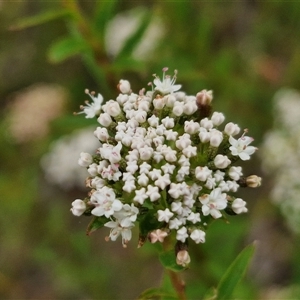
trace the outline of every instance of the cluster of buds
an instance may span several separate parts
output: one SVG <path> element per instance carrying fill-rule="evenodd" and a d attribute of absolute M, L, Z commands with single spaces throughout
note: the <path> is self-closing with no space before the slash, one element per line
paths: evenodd
<path fill-rule="evenodd" d="M 247 212 L 246 201 L 234 196 L 239 187 L 256 187 L 260 185 L 261 178 L 254 175 L 243 177 L 242 167 L 235 164 L 240 160 L 248 160 L 257 149 L 250 144 L 254 140 L 246 135 L 246 129 L 240 137 L 235 138 L 240 132 L 238 125 L 230 122 L 221 127 L 225 120 L 224 114 L 212 111 L 212 91 L 203 90 L 195 96 L 189 96 L 179 91 L 182 85 L 176 85 L 176 71 L 173 77 L 167 76 L 165 67 L 162 80 L 156 74 L 150 91 L 141 90 L 138 94 L 132 93 L 130 83 L 126 80 L 121 80 L 118 86 L 120 93 L 115 100 L 110 100 L 102 105 L 103 97 L 87 91 L 93 102 L 82 107 L 82 113 L 86 113 L 86 118 L 96 117 L 99 125 L 93 133 L 100 143 L 94 154 L 81 153 L 78 162 L 80 166 L 87 168 L 89 175 L 85 183 L 91 190 L 88 197 L 82 200 L 77 198 L 72 204 L 71 212 L 76 216 L 85 215 L 94 217 L 88 229 L 104 227 L 111 228 L 107 240 L 115 241 L 120 235 L 125 248 L 132 235 L 131 229 L 139 223 L 139 247 L 147 240 L 163 243 L 166 238 L 176 240 L 175 249 L 178 264 L 185 266 L 190 262 L 188 251 L 188 239 L 192 240 L 196 243 L 204 243 L 207 226 L 212 220 L 226 217 L 226 213 L 232 215 Z"/>

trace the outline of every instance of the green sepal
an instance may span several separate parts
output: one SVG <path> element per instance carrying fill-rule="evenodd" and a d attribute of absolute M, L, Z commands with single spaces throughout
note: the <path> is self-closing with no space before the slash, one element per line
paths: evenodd
<path fill-rule="evenodd" d="M 71 12 L 69 10 L 65 9 L 58 9 L 51 11 L 47 11 L 34 16 L 28 17 L 21 19 L 9 28 L 11 30 L 20 30 L 40 25 L 59 18 L 72 16 Z"/>
<path fill-rule="evenodd" d="M 49 60 L 53 63 L 59 63 L 75 55 L 83 53 L 84 51 L 88 51 L 88 47 L 86 43 L 82 40 L 78 40 L 77 38 L 67 37 L 64 38 L 59 40 L 53 43 L 50 48 L 48 52 L 48 56 Z"/>
<path fill-rule="evenodd" d="M 108 219 L 104 217 L 94 217 L 90 223 L 89 224 L 86 230 L 86 234 L 89 235 L 95 231 L 103 227 L 106 222 L 107 224 L 108 220 Z"/>
<path fill-rule="evenodd" d="M 160 253 L 159 258 L 160 261 L 164 267 L 175 272 L 179 272 L 184 270 L 187 268 L 183 268 L 185 267 L 179 265 L 176 263 L 175 252 L 174 250 L 170 250 L 170 251 Z"/>

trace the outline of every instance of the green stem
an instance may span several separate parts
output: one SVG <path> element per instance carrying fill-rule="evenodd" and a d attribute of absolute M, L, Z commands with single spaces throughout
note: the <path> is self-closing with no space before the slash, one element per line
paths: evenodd
<path fill-rule="evenodd" d="M 167 273 L 170 279 L 172 285 L 174 289 L 177 294 L 179 300 L 186 300 L 185 287 L 185 283 L 182 279 L 179 272 L 175 272 L 171 270 L 166 270 Z M 174 247 L 174 244 L 170 238 L 166 238 L 164 242 L 163 244 L 162 242 L 163 248 L 163 250 L 166 251 L 170 250 L 170 248 Z"/>
<path fill-rule="evenodd" d="M 174 271 L 168 270 L 168 275 L 170 278 L 172 285 L 178 296 L 178 299 L 181 300 L 185 300 L 187 299 L 185 293 L 185 283 L 180 277 L 179 273 Z"/>

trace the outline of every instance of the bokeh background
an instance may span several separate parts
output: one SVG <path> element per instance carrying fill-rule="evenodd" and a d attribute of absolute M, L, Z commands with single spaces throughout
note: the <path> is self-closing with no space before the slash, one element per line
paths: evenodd
<path fill-rule="evenodd" d="M 297 166 L 300 160 L 300 130 L 294 128 L 300 119 L 296 112 L 300 97 L 297 91 L 300 87 L 300 1 L 259 1 L 251 0 L 229 1 L 63 1 L 16 1 L 0 0 L 0 143 L 1 170 L 0 177 L 1 202 L 0 217 L 0 299 L 135 299 L 144 289 L 160 285 L 162 271 L 154 246 L 148 244 L 137 250 L 137 231 L 127 249 L 123 249 L 120 241 L 107 243 L 104 239 L 107 229 L 99 230 L 88 237 L 84 234 L 89 218 L 76 218 L 70 212 L 71 201 L 85 196 L 84 179 L 85 175 L 77 164 L 79 153 L 94 148 L 93 121 L 73 115 L 86 98 L 85 88 L 99 92 L 108 100 L 117 96 L 116 86 L 120 78 L 130 80 L 134 92 L 146 87 L 153 73 L 160 74 L 163 67 L 179 70 L 178 81 L 189 95 L 204 89 L 212 89 L 214 93 L 214 109 L 224 113 L 227 120 L 249 129 L 249 135 L 255 138 L 255 143 L 260 149 L 251 162 L 244 163 L 244 174 L 256 174 L 263 177 L 263 185 L 258 189 L 240 191 L 240 196 L 248 202 L 249 214 L 229 218 L 230 224 L 215 222 L 207 232 L 207 243 L 191 247 L 192 265 L 184 274 L 189 299 L 200 299 L 209 288 L 216 285 L 227 268 L 241 250 L 254 240 L 258 241 L 257 251 L 247 274 L 235 291 L 235 299 L 300 299 L 300 245 L 299 241 L 300 223 L 300 181 Z M 281 118 L 294 120 L 294 125 L 285 128 Z M 279 140 L 269 138 L 275 130 L 283 139 Z M 294 102 L 288 107 L 290 94 L 281 92 L 292 91 Z M 279 98 L 288 100 L 276 104 Z M 290 178 L 285 172 L 292 169 Z M 273 193 L 279 186 L 281 193 Z M 289 202 L 288 210 L 283 204 Z"/>

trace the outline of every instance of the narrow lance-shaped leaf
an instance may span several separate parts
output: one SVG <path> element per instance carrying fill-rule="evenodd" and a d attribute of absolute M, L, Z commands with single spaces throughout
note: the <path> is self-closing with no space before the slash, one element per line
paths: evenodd
<path fill-rule="evenodd" d="M 108 21 L 112 19 L 114 12 L 116 6 L 118 1 L 116 0 L 112 0 L 108 1 L 100 1 L 96 3 L 96 7 L 94 17 L 93 16 L 94 21 L 93 22 L 95 31 L 100 38 L 103 38 L 104 36 L 105 29 L 108 22 Z"/>
<path fill-rule="evenodd" d="M 85 51 L 88 51 L 88 48 L 85 42 L 81 40 L 73 38 L 74 37 L 67 37 L 65 38 L 60 40 L 53 43 L 50 48 L 48 52 L 48 56 L 50 61 L 54 63 L 58 63 L 63 61 L 70 57 L 75 55 L 80 54 Z"/>
<path fill-rule="evenodd" d="M 72 16 L 71 12 L 69 10 L 65 9 L 56 9 L 58 10 L 44 12 L 37 15 L 32 16 L 21 19 L 9 28 L 11 30 L 20 30 L 35 26 L 40 25 L 59 18 Z"/>
<path fill-rule="evenodd" d="M 151 21 L 152 17 L 150 13 L 144 13 L 141 21 L 139 26 L 135 32 L 128 38 L 123 46 L 123 47 L 118 55 L 117 60 L 121 60 L 123 57 L 130 56 L 138 44 L 141 40 L 143 36 Z"/>
<path fill-rule="evenodd" d="M 236 286 L 244 275 L 250 262 L 255 250 L 255 242 L 245 248 L 237 257 L 227 270 L 220 282 L 217 288 L 217 295 L 216 300 L 230 299 L 233 292 Z"/>
<path fill-rule="evenodd" d="M 107 219 L 106 218 L 98 217 L 94 217 L 90 223 L 89 224 L 86 231 L 86 234 L 89 235 L 98 229 L 102 228 L 107 221 Z"/>

